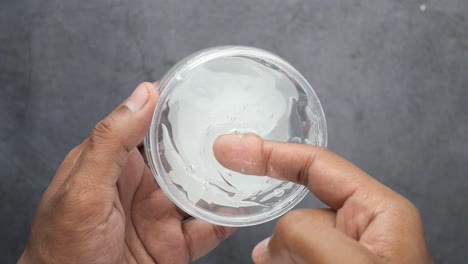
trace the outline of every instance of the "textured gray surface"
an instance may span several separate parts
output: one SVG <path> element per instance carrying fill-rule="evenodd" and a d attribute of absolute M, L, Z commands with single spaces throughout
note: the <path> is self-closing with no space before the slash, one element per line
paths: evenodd
<path fill-rule="evenodd" d="M 96 123 L 124 98 L 140 81 L 157 79 L 177 61 L 195 50 L 222 44 L 243 44 L 268 49 L 287 59 L 309 79 L 322 101 L 328 121 L 330 148 L 349 159 L 378 179 L 412 200 L 422 213 L 431 250 L 437 263 L 463 263 L 468 257 L 468 231 L 466 227 L 468 192 L 468 42 L 468 0 L 404 0 L 392 1 L 380 0 L 304 1 L 296 0 L 222 1 L 208 0 L 186 1 L 158 0 L 45 1 L 29 0 L 2 0 L 0 4 L 0 184 L 0 263 L 13 263 L 24 247 L 36 204 L 60 161 L 71 147 L 79 143 Z M 272 231 L 274 222 L 243 229 L 199 263 L 249 263 L 252 247 Z M 319 206 L 315 199 L 308 197 L 301 206 Z M 426 4 L 426 11 L 421 11 L 420 4 Z"/>

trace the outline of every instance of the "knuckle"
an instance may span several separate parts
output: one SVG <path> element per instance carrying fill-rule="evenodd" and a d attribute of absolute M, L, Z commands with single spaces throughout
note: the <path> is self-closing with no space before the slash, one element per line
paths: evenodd
<path fill-rule="evenodd" d="M 86 141 L 86 151 L 94 151 L 94 150 L 102 148 L 103 145 L 108 145 L 110 140 L 112 140 L 112 133 L 115 121 L 112 117 L 106 117 L 108 118 L 104 119 L 97 124 L 90 135 Z"/>
<path fill-rule="evenodd" d="M 102 209 L 105 203 L 109 200 L 106 196 L 105 191 L 95 190 L 88 190 L 76 185 L 71 182 L 66 182 L 58 192 L 52 197 L 51 204 L 51 210 L 58 212 L 60 214 L 71 223 L 84 221 L 85 220 L 89 220 L 90 216 L 99 215 L 102 213 Z"/>
<path fill-rule="evenodd" d="M 90 139 L 92 139 L 91 141 L 98 139 L 107 138 L 114 131 L 117 124 L 117 122 L 115 118 L 111 115 L 104 119 L 99 122 L 95 127 L 91 135 Z"/>
<path fill-rule="evenodd" d="M 402 207 L 409 216 L 414 218 L 416 219 L 420 218 L 420 213 L 418 208 L 410 201 L 406 198 L 402 197 L 402 202 L 401 200 Z"/>
<path fill-rule="evenodd" d="M 126 116 L 125 112 L 131 111 L 124 105 L 122 105 L 104 119 L 99 122 L 94 128 L 90 135 L 86 141 L 86 149 L 91 150 L 99 148 L 100 146 L 117 145 L 126 149 L 120 142 L 122 126 L 120 123 L 125 122 Z"/>
<path fill-rule="evenodd" d="M 397 193 L 388 205 L 388 209 L 392 212 L 392 214 L 401 219 L 411 219 L 417 222 L 417 223 L 422 222 L 420 213 L 418 208 L 409 200 L 405 197 L 400 194 Z"/>

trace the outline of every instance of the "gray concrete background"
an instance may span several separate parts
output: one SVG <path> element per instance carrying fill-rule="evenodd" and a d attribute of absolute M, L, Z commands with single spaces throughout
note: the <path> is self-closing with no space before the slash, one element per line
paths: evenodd
<path fill-rule="evenodd" d="M 468 257 L 468 178 L 468 0 L 341 0 L 314 1 L 286 0 L 229 1 L 115 0 L 86 1 L 78 0 L 1 0 L 0 8 L 0 263 L 13 263 L 24 247 L 36 205 L 59 163 L 70 148 L 84 139 L 93 126 L 131 92 L 140 81 L 159 79 L 177 60 L 199 49 L 225 44 L 251 45 L 275 52 L 295 65 L 309 79 L 322 101 L 329 124 L 329 147 L 358 165 L 373 176 L 410 199 L 420 210 L 424 219 L 429 244 L 436 263 L 463 263 Z M 196 263 L 249 263 L 251 248 L 273 230 L 274 222 L 243 229 L 212 253 Z M 300 206 L 321 206 L 314 198 L 308 197 Z"/>

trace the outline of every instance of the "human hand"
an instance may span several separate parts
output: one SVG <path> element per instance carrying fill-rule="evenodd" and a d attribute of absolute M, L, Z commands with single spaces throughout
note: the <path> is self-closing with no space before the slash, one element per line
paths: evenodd
<path fill-rule="evenodd" d="M 432 262 L 425 240 L 422 222 L 417 209 L 408 200 L 383 185 L 349 162 L 326 149 L 307 145 L 291 144 L 268 141 L 252 134 L 223 135 L 215 141 L 214 152 L 219 162 L 227 168 L 248 174 L 266 175 L 280 179 L 294 182 L 307 186 L 310 191 L 323 202 L 331 207 L 331 209 L 304 209 L 291 211 L 280 219 L 272 236 L 257 245 L 253 251 L 252 258 L 256 264 L 293 263 L 426 263 Z"/>
<path fill-rule="evenodd" d="M 150 83 L 141 83 L 133 94 L 96 126 L 90 136 L 67 155 L 40 201 L 27 246 L 18 263 L 187 263 L 206 254 L 232 233 L 235 229 L 217 226 L 195 219 L 185 222 L 190 216 L 177 208 L 162 192 L 137 148 L 138 144 L 142 141 L 149 126 L 158 97 L 157 89 Z"/>

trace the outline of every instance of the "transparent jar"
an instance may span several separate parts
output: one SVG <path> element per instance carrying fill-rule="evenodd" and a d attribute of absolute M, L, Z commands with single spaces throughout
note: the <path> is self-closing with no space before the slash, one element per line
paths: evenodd
<path fill-rule="evenodd" d="M 294 207 L 308 192 L 304 186 L 271 178 L 267 176 L 253 176 L 229 170 L 218 163 L 213 154 L 213 143 L 219 135 L 233 133 L 255 133 L 266 139 L 286 142 L 327 146 L 327 131 L 324 113 L 316 93 L 302 75 L 283 59 L 269 52 L 256 48 L 240 46 L 222 46 L 203 50 L 189 56 L 178 63 L 163 77 L 159 84 L 160 97 L 145 142 L 145 147 L 149 165 L 159 185 L 172 202 L 184 211 L 194 217 L 216 224 L 226 226 L 247 226 L 263 223 L 278 217 Z"/>

